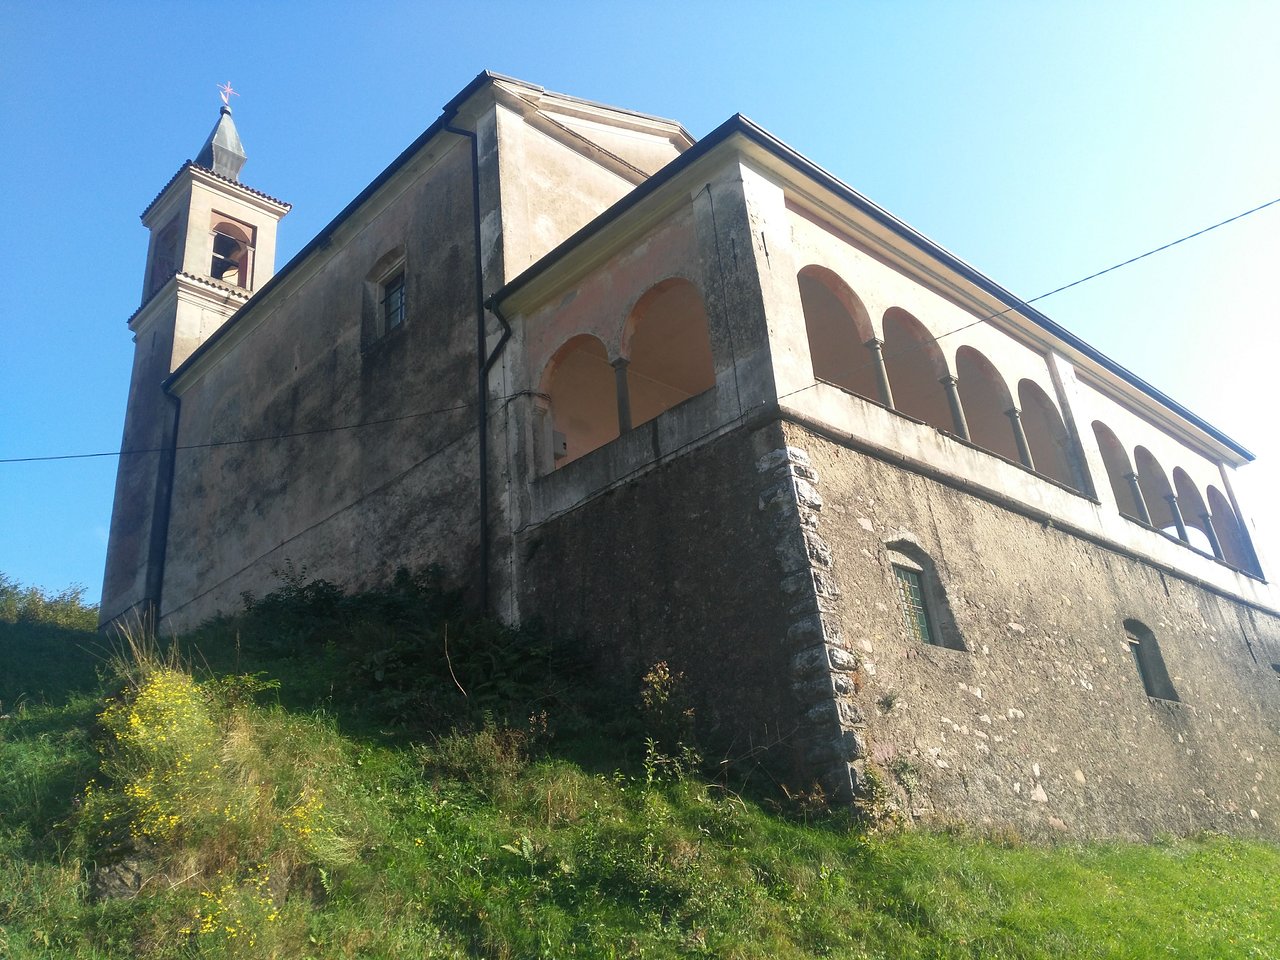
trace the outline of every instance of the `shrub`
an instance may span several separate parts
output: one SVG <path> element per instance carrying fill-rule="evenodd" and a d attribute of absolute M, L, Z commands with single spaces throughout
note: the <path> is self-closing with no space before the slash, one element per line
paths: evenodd
<path fill-rule="evenodd" d="M 0 623 L 45 624 L 79 630 L 93 630 L 97 626 L 98 606 L 83 603 L 85 587 L 76 583 L 54 594 L 34 586 L 23 588 L 20 583 L 0 572 Z"/>

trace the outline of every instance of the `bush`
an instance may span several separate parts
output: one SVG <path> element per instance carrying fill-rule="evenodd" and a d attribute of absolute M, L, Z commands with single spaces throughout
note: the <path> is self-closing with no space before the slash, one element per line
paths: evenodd
<path fill-rule="evenodd" d="M 98 605 L 88 605 L 83 602 L 85 587 L 76 583 L 57 593 L 50 593 L 39 587 L 22 587 L 20 583 L 0 572 L 0 623 L 17 624 L 45 624 L 77 630 L 94 630 L 98 625 Z"/>
<path fill-rule="evenodd" d="M 276 685 L 249 674 L 198 683 L 171 646 L 161 655 L 153 641 L 134 639 L 114 665 L 121 693 L 107 699 L 99 714 L 101 771 L 85 788 L 77 819 L 78 833 L 92 860 L 109 873 L 128 863 L 147 882 L 187 903 L 156 936 L 235 951 L 256 944 L 282 916 L 280 908 L 292 889 L 309 895 L 327 888 L 336 872 L 354 862 L 371 828 L 342 743 L 329 721 L 257 706 L 254 696 Z"/>

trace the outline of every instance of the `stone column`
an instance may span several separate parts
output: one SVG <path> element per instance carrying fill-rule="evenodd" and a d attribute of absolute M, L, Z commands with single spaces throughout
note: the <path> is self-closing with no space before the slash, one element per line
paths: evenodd
<path fill-rule="evenodd" d="M 533 416 L 533 467 L 530 476 L 540 476 L 551 472 L 555 466 L 554 428 L 550 402 L 550 397 L 544 394 L 534 394 L 532 408 Z"/>
<path fill-rule="evenodd" d="M 881 403 L 890 409 L 894 409 L 894 403 L 883 352 L 883 340 L 873 337 L 864 344 L 872 355 Z"/>
<path fill-rule="evenodd" d="M 627 374 L 629 359 L 624 357 L 620 357 L 612 362 L 615 373 L 618 421 L 620 435 L 629 432 L 632 428 L 632 421 Z"/>
<path fill-rule="evenodd" d="M 1137 473 L 1132 471 L 1124 475 L 1127 480 L 1139 515 L 1138 519 L 1150 526 L 1151 520 L 1139 482 Z"/>
<path fill-rule="evenodd" d="M 1203 531 L 1210 542 L 1211 547 L 1214 555 L 1218 560 L 1223 560 L 1224 556 L 1218 536 L 1217 536 L 1212 517 L 1207 511 L 1200 515 L 1203 523 Z"/>
<path fill-rule="evenodd" d="M 1030 469 L 1035 470 L 1035 465 L 1018 408 L 1012 407 L 1004 413 L 1010 420 L 1021 462 Z"/>
<path fill-rule="evenodd" d="M 1189 539 L 1185 523 L 1180 510 L 1176 494 L 1170 493 L 1164 497 L 1169 506 L 1172 515 L 1179 539 L 1189 544 Z"/>
<path fill-rule="evenodd" d="M 958 391 L 958 378 L 953 375 L 946 375 L 939 380 L 946 392 L 955 428 L 956 434 L 966 441 L 970 441 L 970 435 Z"/>

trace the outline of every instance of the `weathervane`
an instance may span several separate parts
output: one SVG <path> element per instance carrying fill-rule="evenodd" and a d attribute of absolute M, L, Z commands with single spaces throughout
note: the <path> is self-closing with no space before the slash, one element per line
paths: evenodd
<path fill-rule="evenodd" d="M 229 80 L 227 82 L 217 85 L 224 106 L 229 107 L 229 96 L 239 96 L 240 94 L 232 88 Z"/>

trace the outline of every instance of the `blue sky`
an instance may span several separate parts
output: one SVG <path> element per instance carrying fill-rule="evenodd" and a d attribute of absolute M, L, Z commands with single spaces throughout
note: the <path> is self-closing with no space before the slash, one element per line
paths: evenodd
<path fill-rule="evenodd" d="M 678 119 L 697 137 L 739 111 L 1025 299 L 1280 196 L 1280 3 L 693 3 L 266 3 L 225 6 L 177 3 L 56 3 L 0 0 L 0 143 L 7 215 L 0 222 L 0 459 L 118 449 L 133 349 L 125 321 L 139 304 L 147 236 L 137 217 L 184 160 L 194 156 L 217 118 L 217 82 L 234 83 L 236 120 L 248 154 L 243 182 L 295 204 L 282 226 L 279 265 L 285 262 L 438 115 L 441 105 L 484 68 L 563 92 Z M 1278 311 L 1272 289 L 1280 261 L 1280 205 L 1038 304 L 1043 311 L 1253 450 L 1260 459 L 1239 477 L 1243 505 L 1261 529 L 1263 551 L 1280 564 L 1280 428 L 1276 427 Z M 0 465 L 0 572 L 54 589 L 78 582 L 99 597 L 116 463 L 101 458 Z"/>

